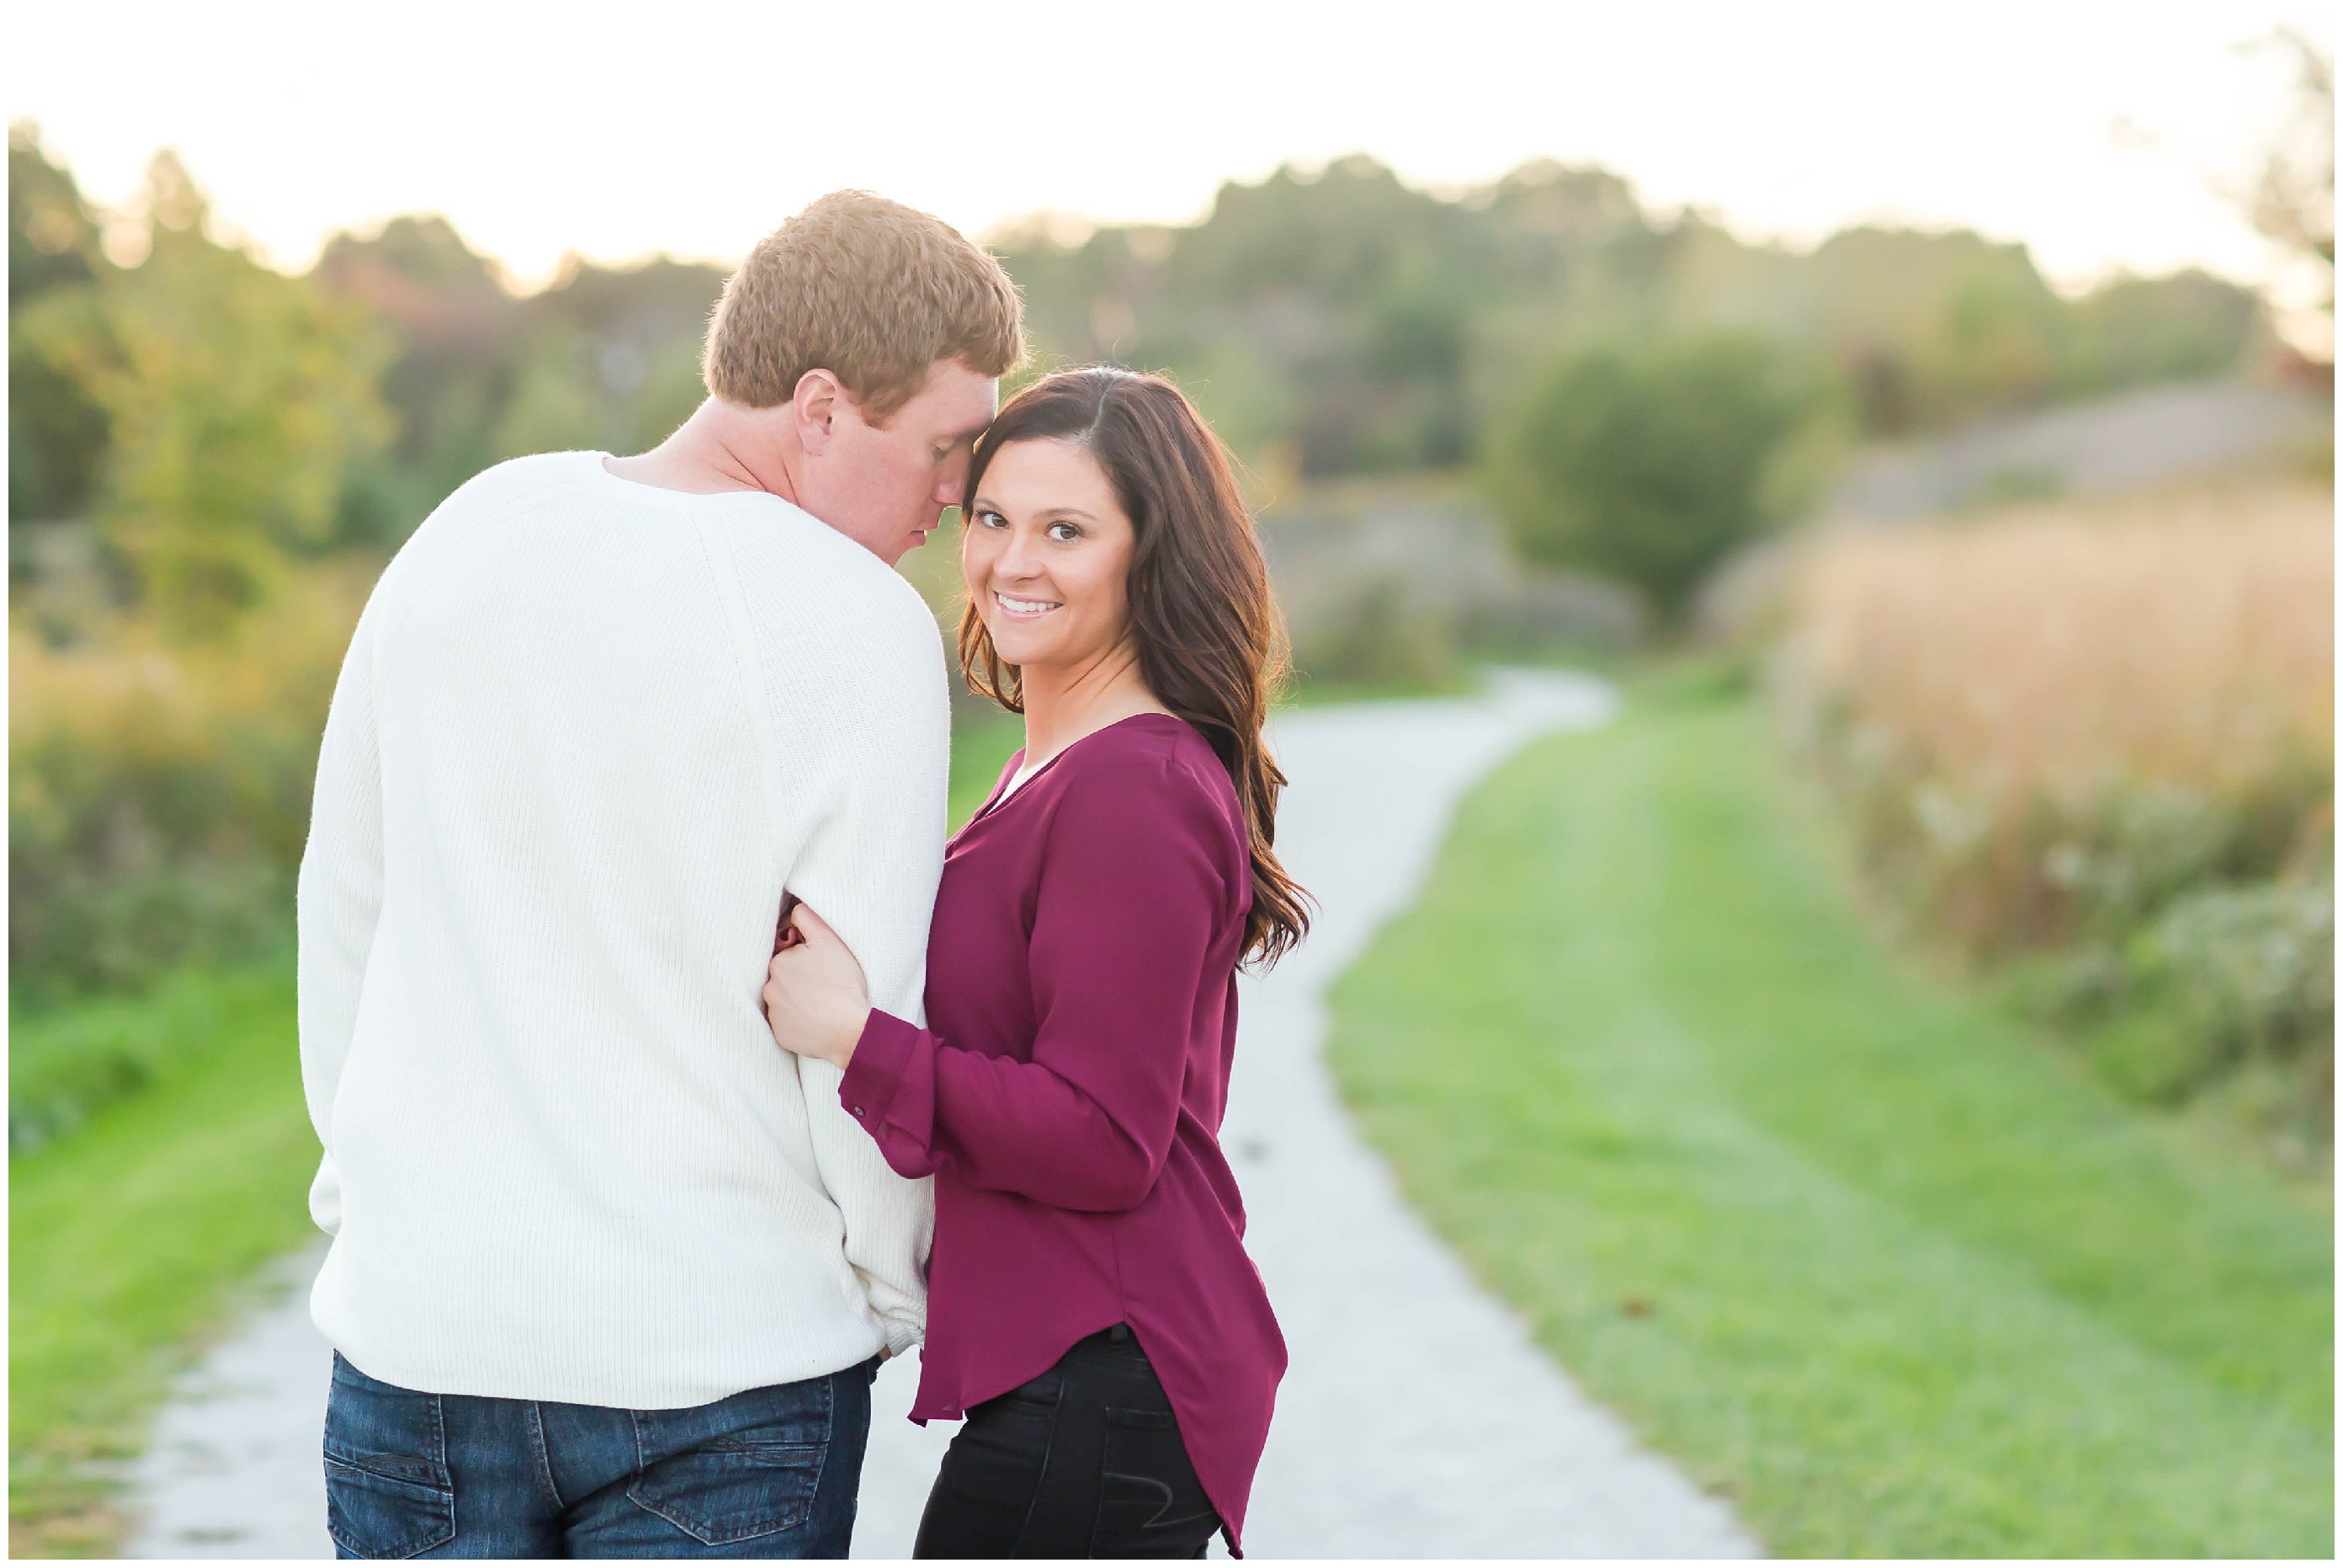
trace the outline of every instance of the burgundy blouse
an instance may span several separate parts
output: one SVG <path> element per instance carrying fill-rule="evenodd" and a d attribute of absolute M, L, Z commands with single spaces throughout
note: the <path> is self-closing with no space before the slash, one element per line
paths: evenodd
<path fill-rule="evenodd" d="M 1082 738 L 1002 800 L 1000 791 L 950 845 L 933 922 L 927 969 L 928 1030 L 874 1010 L 840 1085 L 840 1099 L 904 1176 L 935 1175 L 936 1215 L 922 1377 L 912 1420 L 950 1419 L 1047 1371 L 1080 1339 L 1121 1322 L 1130 1323 L 1168 1392 L 1192 1463 L 1235 1548 L 1287 1352 L 1261 1281 L 1242 1243 L 1245 1213 L 1218 1140 L 1237 1029 L 1236 970 L 1252 892 L 1242 813 L 1226 770 L 1199 733 L 1170 715 L 1141 714 Z"/>

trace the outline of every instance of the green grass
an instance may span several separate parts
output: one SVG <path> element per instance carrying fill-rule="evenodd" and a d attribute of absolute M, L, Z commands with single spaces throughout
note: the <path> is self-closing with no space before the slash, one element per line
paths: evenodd
<path fill-rule="evenodd" d="M 12 1004 L 8 1061 L 11 1155 L 25 1154 L 77 1129 L 106 1104 L 135 1095 L 226 1039 L 275 1023 L 285 1004 L 286 975 L 292 962 L 289 953 L 276 961 L 223 971 L 183 970 L 167 976 L 146 993 L 134 997 L 105 996 L 43 1008 Z"/>
<path fill-rule="evenodd" d="M 167 1006 L 197 1008 L 206 989 L 217 1032 L 204 1050 L 164 1057 L 143 1093 L 106 1105 L 73 1133 L 10 1163 L 10 1372 L 12 1548 L 47 1555 L 110 1550 L 120 1523 L 108 1510 L 107 1463 L 134 1454 L 169 1374 L 241 1300 L 256 1270 L 313 1236 L 304 1195 L 318 1155 L 300 1091 L 289 966 L 176 980 Z M 72 1030 L 75 1019 L 19 1020 L 16 1029 Z"/>
<path fill-rule="evenodd" d="M 1782 1555 L 2330 1555 L 2332 1542 L 2332 1212 L 2323 1197 L 2115 1100 L 2077 1062 L 1986 1001 L 1898 958 L 1859 920 L 1828 828 L 1780 769 L 1749 705 L 1694 691 L 1636 707 L 1608 730 L 1543 741 L 1503 769 L 1468 800 L 1424 897 L 1337 987 L 1332 1059 L 1343 1090 L 1419 1207 L 1594 1393 L 1738 1506 L 1770 1550 Z"/>

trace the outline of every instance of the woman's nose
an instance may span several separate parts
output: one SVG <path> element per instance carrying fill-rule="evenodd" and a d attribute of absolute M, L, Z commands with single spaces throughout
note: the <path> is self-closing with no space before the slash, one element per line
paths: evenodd
<path fill-rule="evenodd" d="M 1039 569 L 1031 540 L 1021 531 L 1012 531 L 995 563 L 996 573 L 1005 578 L 1021 578 L 1033 575 Z"/>

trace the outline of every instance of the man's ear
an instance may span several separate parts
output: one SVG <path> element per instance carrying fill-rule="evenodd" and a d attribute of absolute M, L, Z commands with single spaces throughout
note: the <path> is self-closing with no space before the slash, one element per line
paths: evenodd
<path fill-rule="evenodd" d="M 843 387 L 830 372 L 817 367 L 801 376 L 795 388 L 791 403 L 799 446 L 810 457 L 820 456 L 830 439 L 837 416 L 842 411 L 847 398 Z"/>

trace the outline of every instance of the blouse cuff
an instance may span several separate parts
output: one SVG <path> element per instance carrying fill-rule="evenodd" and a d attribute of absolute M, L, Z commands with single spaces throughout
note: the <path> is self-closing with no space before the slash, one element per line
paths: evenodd
<path fill-rule="evenodd" d="M 841 1080 L 839 1091 L 841 1107 L 875 1138 L 879 1136 L 903 1083 L 922 1031 L 908 1022 L 873 1007 Z"/>

